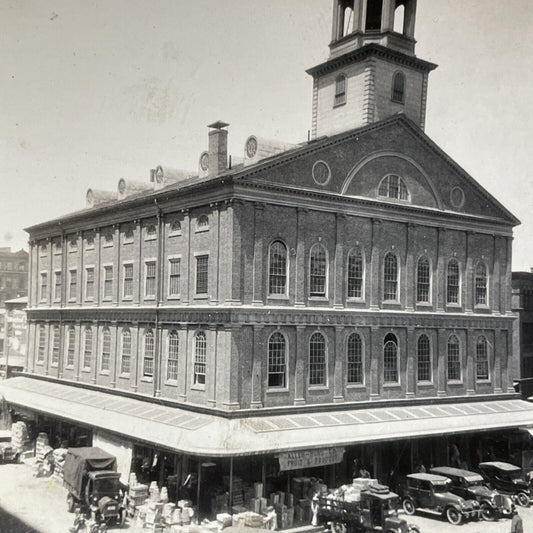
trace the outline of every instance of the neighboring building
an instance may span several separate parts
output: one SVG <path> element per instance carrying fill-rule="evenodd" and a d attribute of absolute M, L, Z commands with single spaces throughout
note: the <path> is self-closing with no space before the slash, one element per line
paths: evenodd
<path fill-rule="evenodd" d="M 416 458 L 427 464 L 466 463 L 471 466 L 488 452 L 484 445 L 532 422 L 533 406 L 519 400 L 513 389 L 513 369 L 519 353 L 513 348 L 513 315 L 511 305 L 511 253 L 513 228 L 520 222 L 433 142 L 423 131 L 428 74 L 436 66 L 414 57 L 415 0 L 399 2 L 404 12 L 404 32 L 393 32 L 395 11 L 392 0 L 336 1 L 330 59 L 313 69 L 313 140 L 295 146 L 249 137 L 244 146 L 244 164 L 228 167 L 227 124 L 216 122 L 209 131 L 209 149 L 201 155 L 198 175 L 157 167 L 146 184 L 120 180 L 117 193 L 88 191 L 88 209 L 30 227 L 29 350 L 26 373 L 7 382 L 1 390 L 15 412 L 34 413 L 39 424 L 56 432 L 68 421 L 70 435 L 79 428 L 92 433 L 93 441 L 122 455 L 122 465 L 161 464 L 157 479 L 174 472 L 181 478 L 214 463 L 219 474 L 237 474 L 249 482 L 259 475 L 269 488 L 286 489 L 292 471 L 324 477 L 329 485 L 351 478 L 351 462 L 358 457 L 381 481 L 390 481 L 390 473 L 410 470 Z"/>
<path fill-rule="evenodd" d="M 3 322 L 2 326 L 6 336 L 6 339 L 0 360 L 0 377 L 10 377 L 16 372 L 21 372 L 24 368 L 27 355 L 27 330 L 26 309 L 28 300 L 27 297 L 22 297 L 4 301 L 6 309 L 3 310 Z"/>
<path fill-rule="evenodd" d="M 28 278 L 28 252 L 21 250 L 12 253 L 10 247 L 0 247 L 0 307 L 4 307 L 4 302 L 10 299 L 27 296 Z"/>
<path fill-rule="evenodd" d="M 531 272 L 512 272 L 512 278 L 513 300 L 513 311 L 518 314 L 518 319 L 515 323 L 515 344 L 519 349 L 520 356 L 516 370 L 515 377 L 520 379 L 520 391 L 523 397 L 528 397 L 533 395 L 533 271 Z"/>

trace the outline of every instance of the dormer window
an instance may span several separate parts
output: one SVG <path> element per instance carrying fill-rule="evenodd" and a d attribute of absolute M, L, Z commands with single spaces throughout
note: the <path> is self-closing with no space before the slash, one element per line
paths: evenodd
<path fill-rule="evenodd" d="M 393 78 L 392 90 L 392 94 L 391 98 L 393 102 L 400 103 L 404 104 L 405 98 L 405 75 L 401 72 L 397 72 Z"/>
<path fill-rule="evenodd" d="M 409 193 L 407 188 L 402 178 L 397 175 L 391 174 L 384 177 L 379 186 L 378 193 L 380 197 L 406 201 L 409 201 Z"/>
<path fill-rule="evenodd" d="M 335 92 L 334 107 L 340 106 L 346 104 L 346 76 L 342 74 L 336 78 L 335 83 Z"/>

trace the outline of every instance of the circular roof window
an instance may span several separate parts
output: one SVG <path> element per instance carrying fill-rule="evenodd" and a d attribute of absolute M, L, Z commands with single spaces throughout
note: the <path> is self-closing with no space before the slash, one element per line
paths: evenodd
<path fill-rule="evenodd" d="M 322 161 L 318 161 L 314 163 L 312 170 L 312 176 L 314 181 L 319 185 L 323 186 L 327 184 L 331 178 L 331 170 L 329 166 L 326 162 Z"/>
<path fill-rule="evenodd" d="M 450 195 L 450 200 L 453 207 L 459 209 L 457 208 L 462 208 L 465 202 L 465 195 L 463 190 L 459 187 L 455 187 L 451 190 Z"/>

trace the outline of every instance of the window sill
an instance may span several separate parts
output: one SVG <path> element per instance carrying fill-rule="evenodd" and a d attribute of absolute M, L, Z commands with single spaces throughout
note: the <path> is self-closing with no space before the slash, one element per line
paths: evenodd
<path fill-rule="evenodd" d="M 349 390 L 361 391 L 366 390 L 366 388 L 365 384 L 352 383 L 348 383 L 347 385 L 346 383 L 346 389 Z"/>
<path fill-rule="evenodd" d="M 362 297 L 347 297 L 346 300 L 347 303 L 359 303 L 357 304 L 365 303 L 365 299 Z"/>
<path fill-rule="evenodd" d="M 65 368 L 67 370 L 74 370 L 74 366 L 72 365 L 66 365 Z"/>
<path fill-rule="evenodd" d="M 447 382 L 447 385 L 455 387 L 464 386 L 464 384 L 462 380 L 451 380 Z"/>
<path fill-rule="evenodd" d="M 130 377 L 130 373 L 121 373 L 118 377 L 121 379 L 128 379 L 129 381 Z"/>
<path fill-rule="evenodd" d="M 395 104 L 401 105 L 405 105 L 405 102 L 403 101 L 391 98 L 391 100 L 390 101 Z"/>
<path fill-rule="evenodd" d="M 308 299 L 308 301 L 313 302 L 328 302 L 329 300 L 330 299 L 326 296 L 309 296 Z"/>
<path fill-rule="evenodd" d="M 133 301 L 133 296 L 123 296 L 123 301 Z"/>
<path fill-rule="evenodd" d="M 56 256 L 58 256 L 62 254 L 62 253 L 61 249 L 60 251 L 55 251 L 53 255 Z"/>
<path fill-rule="evenodd" d="M 94 303 L 94 297 L 89 297 L 91 298 L 85 298 L 85 302 L 90 303 Z"/>
<path fill-rule="evenodd" d="M 121 244 L 126 245 L 130 245 L 134 244 L 134 241 L 125 241 Z M 105 246 L 107 247 L 111 247 L 111 245 L 109 246 Z"/>
<path fill-rule="evenodd" d="M 173 387 L 177 387 L 178 385 L 178 384 L 177 380 L 167 380 L 166 382 L 165 380 L 165 385 L 168 386 Z"/>
<path fill-rule="evenodd" d="M 281 388 L 269 388 L 266 390 L 266 394 L 268 395 L 283 394 L 287 394 L 290 392 L 288 388 L 284 388 L 280 387 Z"/>
<path fill-rule="evenodd" d="M 423 389 L 430 389 L 435 387 L 435 384 L 432 382 L 426 381 L 422 381 L 424 382 L 417 382 L 417 387 Z"/>
<path fill-rule="evenodd" d="M 446 308 L 460 310 L 462 307 L 463 306 L 459 303 L 446 303 Z"/>
<path fill-rule="evenodd" d="M 153 383 L 153 377 L 146 376 L 142 376 L 144 377 L 141 377 L 140 381 L 143 382 L 149 383 Z"/>
<path fill-rule="evenodd" d="M 36 365 L 40 366 L 44 366 L 44 361 L 38 361 L 37 360 Z"/>
<path fill-rule="evenodd" d="M 169 238 L 173 237 L 177 237 L 182 236 L 182 233 L 181 232 L 178 232 L 174 233 L 169 233 Z"/>
<path fill-rule="evenodd" d="M 68 301 L 68 303 L 76 303 L 77 300 L 72 298 L 71 297 Z"/>
<path fill-rule="evenodd" d="M 401 384 L 399 383 L 384 383 L 383 386 L 384 389 L 401 389 Z"/>
<path fill-rule="evenodd" d="M 144 301 L 155 301 L 155 295 L 144 296 Z"/>
<path fill-rule="evenodd" d="M 90 247 L 86 247 L 85 250 L 86 251 L 94 251 L 95 247 L 94 249 L 94 246 Z"/>
<path fill-rule="evenodd" d="M 86 373 L 90 373 L 91 372 L 91 368 L 89 367 L 84 367 L 82 370 L 82 372 Z"/>
<path fill-rule="evenodd" d="M 347 102 L 345 100 L 344 102 L 338 103 L 334 103 L 333 108 L 334 109 L 339 108 L 345 106 Z"/>
<path fill-rule="evenodd" d="M 58 368 L 59 364 L 58 366 L 58 363 L 51 363 L 51 367 L 54 368 Z"/>
<path fill-rule="evenodd" d="M 176 300 L 180 300 L 181 298 L 181 296 L 179 295 L 169 295 L 167 298 L 167 300 L 171 300 L 175 301 Z"/>
<path fill-rule="evenodd" d="M 195 233 L 201 233 L 208 232 L 210 228 L 209 227 L 206 227 L 202 228 L 197 228 L 195 229 Z"/>
<path fill-rule="evenodd" d="M 100 375 L 110 376 L 108 375 L 110 375 L 110 371 L 108 370 L 100 370 Z"/>
<path fill-rule="evenodd" d="M 474 306 L 474 311 L 481 311 L 486 312 L 491 310 L 491 309 L 488 305 L 482 304 L 478 304 Z"/>
<path fill-rule="evenodd" d="M 112 297 L 103 297 L 102 300 L 102 302 L 112 302 Z"/>
<path fill-rule="evenodd" d="M 427 308 L 432 308 L 433 306 L 432 302 L 416 302 L 416 307 Z"/>
<path fill-rule="evenodd" d="M 207 300 L 211 297 L 207 294 L 197 294 L 192 297 L 196 300 Z"/>
<path fill-rule="evenodd" d="M 325 392 L 329 391 L 329 387 L 327 385 L 317 386 L 311 386 L 311 384 L 308 388 L 308 391 L 312 393 L 315 392 Z"/>
<path fill-rule="evenodd" d="M 191 390 L 198 391 L 206 392 L 205 391 L 206 387 L 205 388 L 205 384 L 195 384 L 191 386 Z"/>
<path fill-rule="evenodd" d="M 151 237 L 145 237 L 144 241 L 146 242 L 151 241 L 156 241 L 157 239 L 157 237 L 155 236 Z"/>
<path fill-rule="evenodd" d="M 492 383 L 493 382 L 489 379 L 485 380 L 476 380 L 476 384 L 479 385 L 491 385 Z"/>
<path fill-rule="evenodd" d="M 267 300 L 287 301 L 289 301 L 289 299 L 288 295 L 284 294 L 270 294 L 267 296 Z"/>
<path fill-rule="evenodd" d="M 113 243 L 108 243 L 110 244 L 105 244 L 104 243 L 103 248 L 111 248 L 113 247 Z"/>

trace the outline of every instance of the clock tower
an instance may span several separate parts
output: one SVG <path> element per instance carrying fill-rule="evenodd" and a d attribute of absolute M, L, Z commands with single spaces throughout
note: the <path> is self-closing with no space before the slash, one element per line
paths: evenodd
<path fill-rule="evenodd" d="M 330 54 L 327 61 L 306 71 L 313 77 L 313 119 L 312 130 L 314 138 L 332 134 L 380 121 L 398 113 L 403 113 L 423 129 L 425 125 L 426 103 L 429 72 L 437 67 L 433 64 L 415 57 L 415 24 L 417 0 L 333 0 L 332 40 L 329 46 Z"/>

